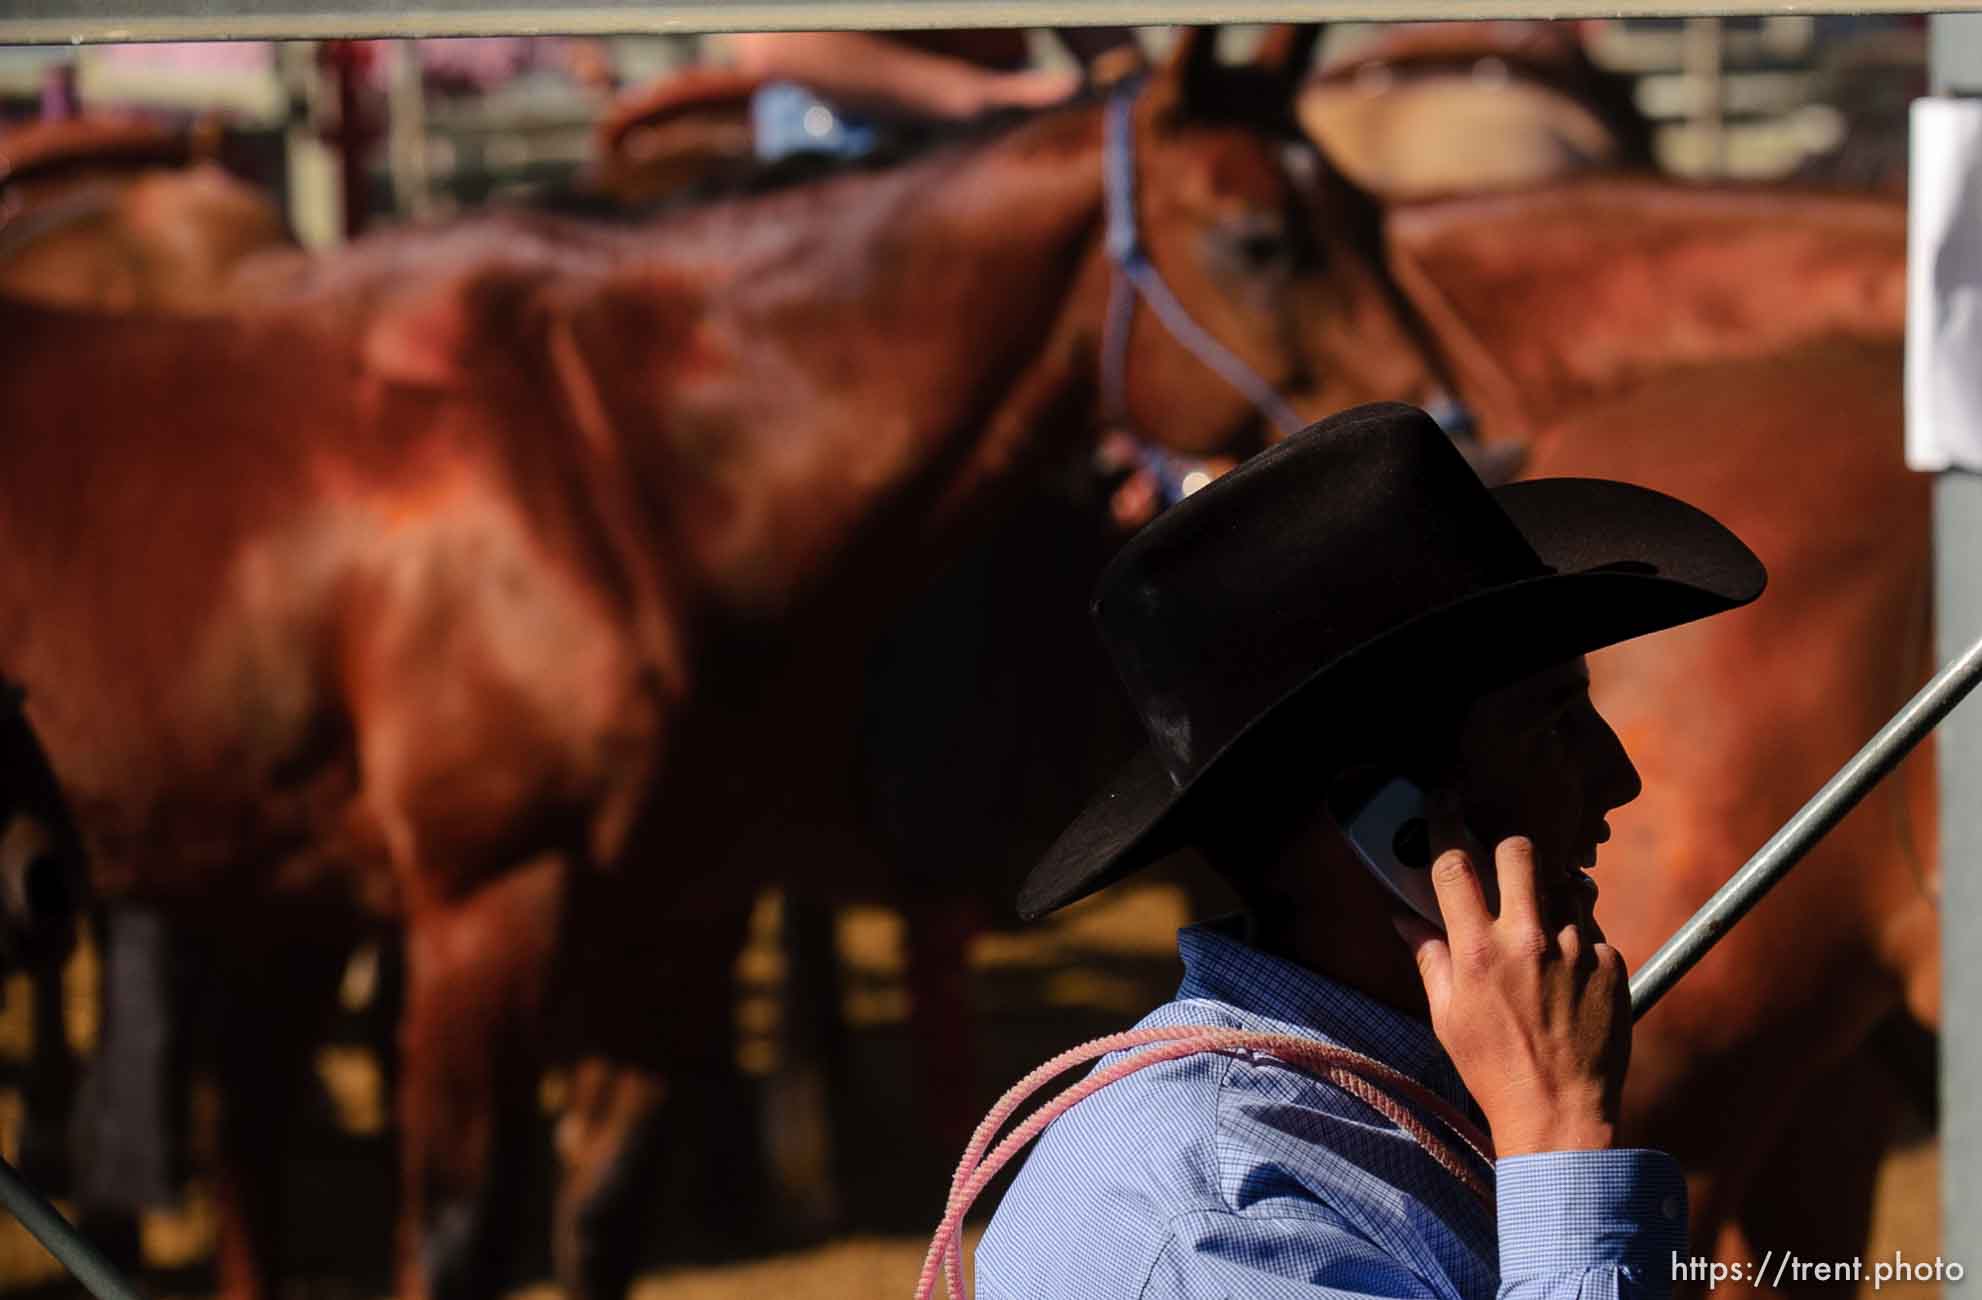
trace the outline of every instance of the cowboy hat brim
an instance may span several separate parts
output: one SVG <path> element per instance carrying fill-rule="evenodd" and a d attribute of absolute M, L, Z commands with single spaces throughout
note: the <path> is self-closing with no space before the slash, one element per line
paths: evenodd
<path fill-rule="evenodd" d="M 1747 604 L 1762 594 L 1767 572 L 1751 550 L 1710 515 L 1660 492 L 1610 480 L 1554 478 L 1510 484 L 1491 491 L 1549 571 L 1477 591 L 1397 625 L 1315 669 L 1256 717 L 1181 784 L 1174 780 L 1147 746 L 1124 766 L 1059 838 L 1023 883 L 1017 901 L 1019 916 L 1030 921 L 1072 903 L 1181 848 L 1189 841 L 1193 812 L 1210 777 L 1260 741 L 1262 730 L 1290 719 L 1325 718 L 1328 702 L 1423 681 L 1460 679 L 1473 693 L 1484 693 L 1563 660 Z"/>

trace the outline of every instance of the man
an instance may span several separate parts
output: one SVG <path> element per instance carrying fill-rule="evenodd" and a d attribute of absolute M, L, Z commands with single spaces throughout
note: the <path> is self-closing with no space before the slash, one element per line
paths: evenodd
<path fill-rule="evenodd" d="M 1077 71 L 1031 67 L 1027 33 L 1018 29 L 959 29 L 892 32 L 783 32 L 740 34 L 727 39 L 737 69 L 767 79 L 751 101 L 757 155 L 766 162 L 805 152 L 859 158 L 932 124 L 964 122 L 998 110 L 1044 108 L 1072 97 L 1082 85 Z M 1123 27 L 1063 30 L 1058 37 L 1084 68 L 1109 51 L 1134 47 L 1134 32 Z"/>
<path fill-rule="evenodd" d="M 1608 811 L 1639 793 L 1638 774 L 1587 696 L 1586 651 L 1746 604 L 1762 592 L 1764 569 L 1744 544 L 1706 515 L 1649 489 L 1595 480 L 1541 480 L 1487 490 L 1422 411 L 1384 403 L 1344 412 L 1271 449 L 1175 506 L 1132 539 L 1102 577 L 1093 614 L 1151 742 L 1026 879 L 1019 911 L 1036 919 L 1184 846 L 1196 846 L 1249 903 L 1247 915 L 1183 930 L 1184 985 L 1144 1026 L 1210 1025 L 1297 1036 L 1362 1054 L 1409 1076 L 1488 1128 L 1497 1158 L 1474 1172 L 1491 1205 L 1374 1105 L 1263 1052 L 1205 1052 L 1145 1068 L 1081 1101 L 1047 1129 L 990 1224 L 976 1256 L 984 1300 L 1055 1297 L 1661 1297 L 1670 1290 L 1670 1256 L 1685 1247 L 1684 1182 L 1670 1156 L 1620 1146 L 1617 1110 L 1629 1052 L 1628 981 L 1594 918 L 1589 880 Z M 1406 908 L 1359 857 L 1341 829 L 1370 790 L 1397 777 L 1422 791 L 1427 852 L 1393 851 L 1427 867 L 1445 932 Z"/>

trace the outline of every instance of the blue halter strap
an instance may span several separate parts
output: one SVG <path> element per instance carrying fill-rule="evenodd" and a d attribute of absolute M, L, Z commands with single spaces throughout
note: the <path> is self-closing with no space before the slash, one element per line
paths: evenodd
<path fill-rule="evenodd" d="M 1133 430 L 1127 414 L 1127 365 L 1130 328 L 1138 300 L 1147 304 L 1160 324 L 1183 347 L 1252 403 L 1285 436 L 1304 428 L 1302 420 L 1274 387 L 1192 318 L 1151 261 L 1142 242 L 1137 215 L 1133 109 L 1143 81 L 1138 77 L 1113 90 L 1105 107 L 1103 163 L 1106 216 L 1106 252 L 1114 269 L 1102 348 L 1101 375 L 1105 417 L 1118 428 Z"/>

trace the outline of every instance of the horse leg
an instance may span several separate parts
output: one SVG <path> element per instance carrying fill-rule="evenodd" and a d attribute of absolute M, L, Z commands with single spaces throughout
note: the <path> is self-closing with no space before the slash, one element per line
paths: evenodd
<path fill-rule="evenodd" d="M 986 927 L 982 905 L 970 898 L 922 897 L 905 903 L 910 993 L 910 1025 L 921 1132 L 937 1154 L 961 1152 L 980 1117 L 976 1107 L 976 1060 L 973 1010 L 969 994 L 968 948 L 972 939 Z"/>
<path fill-rule="evenodd" d="M 75 1191 L 80 1226 L 117 1262 L 131 1268 L 140 1264 L 139 1219 L 144 1210 L 175 1204 L 182 1188 L 187 1124 L 190 1019 L 194 995 L 193 948 L 165 915 L 133 904 L 107 904 L 97 914 L 99 1021 L 96 1048 L 75 1116 L 77 1146 L 84 1154 L 84 1167 Z"/>
<path fill-rule="evenodd" d="M 82 1067 L 68 1039 L 65 1009 L 63 965 L 35 965 L 26 972 L 29 981 L 30 1055 L 23 1089 L 19 1157 L 21 1174 L 49 1196 L 67 1196 L 71 1190 L 74 1173 L 71 1144 L 71 1126 Z"/>
<path fill-rule="evenodd" d="M 843 1123 L 857 1085 L 852 1076 L 852 1045 L 844 1008 L 846 986 L 838 941 L 837 907 L 796 883 L 786 884 L 781 932 L 786 959 L 780 1060 L 764 1110 L 776 1188 L 784 1218 L 802 1238 L 828 1235 L 842 1214 L 843 1155 L 849 1148 Z"/>
<path fill-rule="evenodd" d="M 643 1220 L 665 1156 L 663 1109 L 668 1089 L 656 1073 L 598 1058 L 580 1061 L 572 1071 L 569 1103 L 557 1126 L 557 1153 L 564 1171 L 554 1212 L 553 1257 L 555 1275 L 570 1300 L 615 1300 L 628 1292 L 640 1261 Z"/>
<path fill-rule="evenodd" d="M 722 1216 L 696 1225 L 695 1241 L 718 1250 L 752 1242 L 764 1187 L 753 1088 L 737 1068 L 733 972 L 748 927 L 751 893 L 717 882 L 725 897 L 649 907 L 626 898 L 625 882 L 587 874 L 574 882 L 569 897 L 560 1019 L 576 1025 L 587 1056 L 574 1074 L 573 1104 L 559 1120 L 557 1146 L 564 1168 L 554 1214 L 553 1252 L 559 1281 L 571 1298 L 614 1300 L 625 1294 L 641 1261 L 660 1185 L 686 1175 L 688 1204 Z M 655 931 L 666 926 L 666 944 L 656 943 Z"/>
<path fill-rule="evenodd" d="M 301 928 L 285 926 L 278 941 L 227 954 L 215 970 L 214 1065 L 219 1102 L 216 1187 L 219 1291 L 230 1300 L 266 1300 L 276 1294 L 282 1274 L 282 1232 L 288 1221 L 284 1153 L 288 1148 L 295 1103 L 313 1083 L 314 1054 L 329 1016 L 349 949 L 341 925 L 317 929 L 306 921 Z"/>
<path fill-rule="evenodd" d="M 1868 1244 L 1879 1165 L 1894 1145 L 1902 1117 L 1913 1101 L 1906 1083 L 1883 1057 L 1881 1035 L 1876 1035 L 1812 1084 L 1800 1100 L 1790 1125 L 1759 1169 L 1737 1214 L 1739 1232 L 1746 1240 L 1743 1258 L 1761 1259 L 1754 1251 L 1773 1252 L 1777 1259 L 1838 1262 L 1864 1257 Z M 1835 1293 L 1838 1284 L 1784 1275 L 1765 1279 L 1755 1292 L 1785 1295 Z"/>
<path fill-rule="evenodd" d="M 562 885 L 562 861 L 546 857 L 491 880 L 467 896 L 415 909 L 406 936 L 406 1008 L 400 1036 L 399 1095 L 402 1153 L 398 1267 L 401 1295 L 439 1300 L 483 1300 L 504 1290 L 521 1219 L 517 1189 L 528 1172 L 540 1057 L 533 1044 L 551 964 Z"/>

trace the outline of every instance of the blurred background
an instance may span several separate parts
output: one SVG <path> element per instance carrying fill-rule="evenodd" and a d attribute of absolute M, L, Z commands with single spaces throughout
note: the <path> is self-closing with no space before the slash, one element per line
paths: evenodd
<path fill-rule="evenodd" d="M 363 220 L 440 216 L 501 198 L 522 198 L 566 186 L 595 164 L 594 130 L 615 95 L 689 68 L 735 66 L 734 37 L 716 36 L 444 39 L 413 42 L 164 44 L 67 48 L 0 48 L 0 116 L 24 123 L 82 105 L 183 125 L 207 119 L 220 122 L 235 170 L 278 197 L 299 239 L 313 247 L 342 238 L 343 182 L 352 179 Z M 1677 176 L 1779 179 L 1818 171 L 1877 182 L 1904 163 L 1906 104 L 1925 89 L 1925 29 L 1922 17 L 1767 17 L 1565 22 L 1595 65 L 1626 80 L 1632 100 L 1650 124 L 1657 164 Z M 1336 23 L 1327 35 L 1323 63 L 1349 61 L 1384 40 L 1384 25 Z M 1045 68 L 1071 66 L 1069 51 L 1043 31 L 1027 36 L 1032 63 Z M 1505 60 L 1478 59 L 1470 74 L 1485 86 L 1518 75 Z M 1390 74 L 1380 63 L 1358 73 L 1361 93 L 1375 95 Z M 1258 30 L 1234 26 L 1221 37 L 1235 53 L 1260 38 Z M 1154 52 L 1169 39 L 1166 29 L 1144 29 L 1136 38 Z"/>
<path fill-rule="evenodd" d="M 0 126 L 19 129 L 114 118 L 123 137 L 42 137 L 35 158 L 156 147 L 161 162 L 206 157 L 267 202 L 288 238 L 322 250 L 398 222 L 435 222 L 497 204 L 582 212 L 595 203 L 664 203 L 749 165 L 756 147 L 748 95 L 681 93 L 683 75 L 749 66 L 748 40 L 716 36 L 0 48 Z M 709 1193 L 690 1177 L 675 1178 L 652 1212 L 638 1293 L 645 1300 L 743 1296 L 907 1294 L 955 1152 L 930 1153 L 909 1139 L 901 1081 L 911 1072 L 909 941 L 901 911 L 882 905 L 794 907 L 775 889 L 761 896 L 734 979 L 735 1058 L 762 1126 L 754 1135 L 789 1199 L 776 1230 L 719 1241 L 694 1210 Z M 1793 181 L 1903 195 L 1908 101 L 1925 92 L 1925 28 L 1918 18 L 1783 18 L 1593 21 L 1551 25 L 1543 44 L 1581 52 L 1626 117 L 1636 120 L 1655 170 L 1687 180 Z M 1121 888 L 1038 927 L 960 934 L 967 1004 L 981 1028 L 964 1099 L 975 1113 L 1033 1065 L 1072 1042 L 1126 1027 L 1176 989 L 1175 929 L 1221 906 L 1203 879 L 1168 876 Z M 398 957 L 383 940 L 360 948 L 344 972 L 336 1021 L 314 1057 L 319 1088 L 295 1119 L 290 1196 L 305 1209 L 280 1247 L 298 1298 L 388 1294 L 393 1191 L 388 1094 Z M 184 1135 L 164 1169 L 141 1171 L 146 1209 L 95 1206 L 61 1185 L 62 1204 L 140 1265 L 155 1295 L 207 1295 L 215 1289 L 213 1191 L 200 1168 L 213 1108 L 199 1050 L 186 1050 L 177 1091 L 148 1091 L 119 1114 Z M 1424 75 L 1423 53 L 1397 52 L 1401 28 L 1339 23 L 1329 28 L 1299 110 L 1345 172 L 1374 190 L 1401 198 L 1450 191 L 1436 148 L 1400 161 L 1362 117 Z M 12 975 L 0 1021 L 0 1150 L 20 1161 L 23 1096 L 32 1089 L 75 1089 L 99 1042 L 103 966 L 88 935 L 52 991 Z M 1932 1115 L 1914 1110 L 1880 1173 L 1871 1250 L 1930 1257 L 1938 1250 Z M 1434 58 L 1439 74 L 1488 94 L 1560 89 L 1513 51 L 1534 35 L 1508 30 Z M 556 1072 L 544 1079 L 529 1230 L 516 1240 L 517 1276 L 546 1288 L 555 1123 L 571 1081 Z M 12 1221 L 0 1223 L 0 1289 L 23 1298 L 79 1292 Z M 162 1033 L 192 1042 L 223 990 L 201 989 L 197 972 Z M 1071 69 L 1075 56 L 1048 32 L 1025 34 L 1025 67 Z M 52 1083 L 29 1068 L 56 1023 L 75 1059 Z M 1261 29 L 1222 32 L 1233 58 L 1263 38 Z M 1131 38 L 1154 54 L 1172 37 L 1152 28 Z M 1585 159 L 1600 166 L 1612 146 L 1598 140 Z M 801 116 L 823 138 L 842 124 Z M 1581 126 L 1562 127 L 1571 155 Z M 0 153 L 19 172 L 28 153 Z"/>

